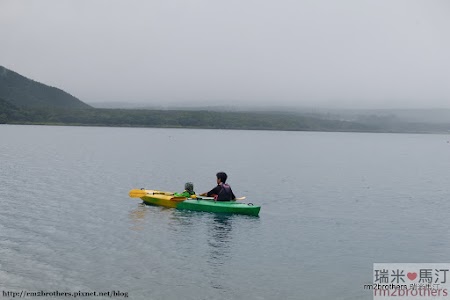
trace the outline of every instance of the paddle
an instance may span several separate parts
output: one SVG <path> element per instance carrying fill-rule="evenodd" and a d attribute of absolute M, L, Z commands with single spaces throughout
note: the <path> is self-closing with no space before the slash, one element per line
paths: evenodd
<path fill-rule="evenodd" d="M 129 195 L 130 197 L 135 198 L 140 198 L 149 194 L 151 195 L 154 194 L 165 195 L 169 196 L 173 196 L 173 193 L 160 191 L 153 190 L 149 190 L 133 189 L 134 190 L 130 190 Z"/>
<path fill-rule="evenodd" d="M 162 195 L 173 196 L 173 193 L 160 191 L 154 190 L 145 190 L 137 189 L 134 189 L 130 190 L 129 195 L 132 198 L 139 198 L 143 197 L 147 195 L 157 194 Z M 202 200 L 214 200 L 214 198 L 210 197 L 197 197 L 197 199 Z M 245 195 L 244 197 L 234 198 L 238 201 L 246 199 Z M 181 198 L 186 199 L 183 197 L 175 197 L 178 202 Z"/>
<path fill-rule="evenodd" d="M 214 198 L 212 197 L 207 197 L 202 196 L 194 198 L 191 199 L 206 200 L 214 200 Z M 238 201 L 241 200 L 245 200 L 246 198 L 244 195 L 243 197 L 235 198 L 234 200 Z"/>
<path fill-rule="evenodd" d="M 144 190 L 140 190 L 134 189 L 132 190 L 130 190 L 129 195 L 132 198 L 140 198 L 146 195 L 148 193 Z"/>
<path fill-rule="evenodd" d="M 151 190 L 144 190 L 132 189 L 134 190 L 130 190 L 129 195 L 132 198 L 141 198 L 146 196 L 157 195 L 167 196 L 172 197 L 166 200 L 168 200 L 180 202 L 184 201 L 188 198 L 185 197 L 175 196 L 172 194 L 174 193 Z"/>

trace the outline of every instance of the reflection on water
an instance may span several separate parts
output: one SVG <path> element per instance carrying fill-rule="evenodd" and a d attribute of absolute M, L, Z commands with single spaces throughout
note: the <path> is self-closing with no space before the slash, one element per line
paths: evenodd
<path fill-rule="evenodd" d="M 233 232 L 233 220 L 237 217 L 232 215 L 224 215 L 205 212 L 199 212 L 171 209 L 150 205 L 140 204 L 128 214 L 133 225 L 131 229 L 137 231 L 147 230 L 153 222 L 163 221 L 167 226 L 163 229 L 168 236 L 174 238 L 169 242 L 173 247 L 166 254 L 180 260 L 177 269 L 185 274 L 194 272 L 189 265 L 184 259 L 190 260 L 194 254 L 199 259 L 198 264 L 205 264 L 207 283 L 212 288 L 218 290 L 226 290 L 227 288 L 224 278 L 229 278 L 228 270 L 226 267 L 232 258 Z M 179 253 L 172 252 L 173 249 L 178 249 Z"/>
<path fill-rule="evenodd" d="M 232 228 L 232 216 L 226 215 L 214 215 L 207 224 L 208 228 L 207 234 L 208 238 L 208 255 L 207 262 L 211 270 L 211 286 L 216 289 L 225 289 L 222 284 L 224 272 L 224 266 L 230 258 L 231 254 Z"/>
<path fill-rule="evenodd" d="M 230 247 L 229 243 L 231 240 L 232 222 L 230 216 L 218 215 L 212 218 L 208 227 L 208 243 L 211 251 L 210 258 L 214 260 L 217 259 L 222 258 L 224 254 L 228 253 Z"/>
<path fill-rule="evenodd" d="M 136 209 L 135 209 L 131 211 L 130 210 L 129 217 L 133 225 L 129 228 L 132 230 L 138 231 L 146 229 L 145 228 L 145 219 L 147 211 L 147 207 L 143 204 L 139 204 Z"/>
<path fill-rule="evenodd" d="M 174 211 L 170 214 L 169 221 L 169 228 L 176 231 L 179 229 L 188 229 L 189 227 L 194 225 L 194 220 L 198 219 L 198 213 L 193 212 L 189 211 L 184 211 L 176 210 L 172 208 L 171 211 Z"/>

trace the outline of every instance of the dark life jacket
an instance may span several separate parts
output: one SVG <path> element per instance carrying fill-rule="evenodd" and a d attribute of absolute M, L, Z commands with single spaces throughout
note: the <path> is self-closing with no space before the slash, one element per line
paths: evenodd
<path fill-rule="evenodd" d="M 218 194 L 216 200 L 219 201 L 231 201 L 232 199 L 232 192 L 231 187 L 227 184 L 224 183 L 221 185 L 221 189 Z"/>

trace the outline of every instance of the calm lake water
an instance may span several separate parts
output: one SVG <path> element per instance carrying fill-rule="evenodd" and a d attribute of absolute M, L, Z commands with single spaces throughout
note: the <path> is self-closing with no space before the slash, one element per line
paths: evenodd
<path fill-rule="evenodd" d="M 440 135 L 246 131 L 79 127 L 22 126 L 0 125 L 0 291 L 92 292 L 119 291 L 135 299 L 371 299 L 373 295 L 362 286 L 372 281 L 372 264 L 378 262 L 448 262 L 450 243 L 448 232 L 450 228 L 450 136 Z M 229 182 L 237 196 L 247 196 L 246 202 L 262 205 L 260 217 L 219 215 L 208 213 L 183 211 L 143 205 L 140 200 L 127 197 L 130 189 L 141 187 L 182 192 L 185 181 L 193 181 L 198 194 L 215 186 L 215 173 L 223 170 L 229 174 Z"/>

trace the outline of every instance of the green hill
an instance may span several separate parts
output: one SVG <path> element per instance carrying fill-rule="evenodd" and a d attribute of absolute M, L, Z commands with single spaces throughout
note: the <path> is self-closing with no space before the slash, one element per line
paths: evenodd
<path fill-rule="evenodd" d="M 81 101 L 75 97 L 57 88 L 48 86 L 25 77 L 0 65 L 0 97 L 17 107 L 38 108 L 62 108 L 66 109 L 83 108 L 90 108 L 91 106 Z"/>
<path fill-rule="evenodd" d="M 19 108 L 16 107 L 7 101 L 3 99 L 0 98 L 0 124 L 8 123 L 10 120 L 14 120 L 19 119 L 23 116 Z"/>

